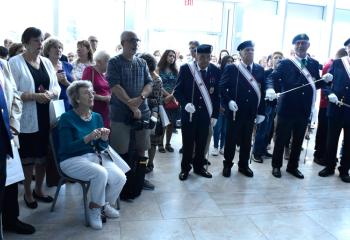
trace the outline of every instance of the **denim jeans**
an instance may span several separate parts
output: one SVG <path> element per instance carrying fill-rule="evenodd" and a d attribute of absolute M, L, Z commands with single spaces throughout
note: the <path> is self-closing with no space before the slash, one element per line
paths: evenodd
<path fill-rule="evenodd" d="M 226 132 L 226 119 L 223 113 L 220 113 L 216 124 L 214 128 L 213 139 L 214 137 L 214 148 L 218 148 L 219 144 L 219 139 L 220 141 L 220 149 L 222 149 L 223 148 L 225 144 Z"/>
<path fill-rule="evenodd" d="M 255 138 L 253 150 L 253 154 L 259 156 L 266 154 L 267 150 L 266 150 L 268 143 L 270 133 L 276 113 L 276 106 L 272 106 L 268 104 L 267 103 L 265 110 L 265 120 L 261 123 L 257 125 L 256 133 Z"/>

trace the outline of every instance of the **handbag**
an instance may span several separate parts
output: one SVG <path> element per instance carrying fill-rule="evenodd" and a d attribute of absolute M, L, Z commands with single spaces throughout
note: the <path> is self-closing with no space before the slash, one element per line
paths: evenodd
<path fill-rule="evenodd" d="M 50 103 L 49 107 L 50 125 L 52 126 L 56 124 L 58 120 L 58 119 L 65 111 L 64 101 L 62 99 L 60 100 L 51 100 Z"/>
<path fill-rule="evenodd" d="M 174 110 L 179 108 L 179 104 L 176 100 L 172 100 L 167 103 L 165 103 L 164 108 L 168 110 Z"/>

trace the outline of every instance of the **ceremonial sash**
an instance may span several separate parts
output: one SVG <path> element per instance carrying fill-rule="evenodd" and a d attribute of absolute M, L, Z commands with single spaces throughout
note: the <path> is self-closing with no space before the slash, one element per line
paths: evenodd
<path fill-rule="evenodd" d="M 312 108 L 313 109 L 315 105 L 316 97 L 316 87 L 313 79 L 310 73 L 306 67 L 302 67 L 300 61 L 299 61 L 294 57 L 290 58 L 290 59 L 294 64 L 301 72 L 307 80 L 312 88 L 313 90 Z"/>
<path fill-rule="evenodd" d="M 248 71 L 246 67 L 240 62 L 235 64 L 238 69 L 242 74 L 249 84 L 251 85 L 255 92 L 258 98 L 258 106 L 259 106 L 261 99 L 261 93 L 260 88 L 258 83 L 255 79 L 253 75 L 252 75 L 250 71 Z"/>
<path fill-rule="evenodd" d="M 201 76 L 196 66 L 195 62 L 189 62 L 191 63 L 187 63 L 192 74 L 195 82 L 196 82 L 197 86 L 198 87 L 203 98 L 208 111 L 209 117 L 210 119 L 213 111 L 213 108 L 210 96 L 206 87 L 204 81 Z"/>
<path fill-rule="evenodd" d="M 348 75 L 350 81 L 350 70 L 349 57 L 347 56 L 345 56 L 341 58 L 343 64 L 346 71 Z"/>

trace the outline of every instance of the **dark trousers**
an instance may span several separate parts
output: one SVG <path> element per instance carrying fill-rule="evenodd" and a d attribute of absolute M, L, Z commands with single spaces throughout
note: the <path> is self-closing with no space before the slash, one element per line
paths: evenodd
<path fill-rule="evenodd" d="M 238 111 L 236 115 L 235 121 L 233 121 L 232 114 L 228 114 L 227 125 L 226 140 L 225 144 L 224 157 L 225 157 L 224 164 L 225 167 L 232 167 L 235 154 L 236 145 L 239 143 L 240 149 L 239 156 L 239 160 L 238 164 L 239 168 L 244 168 L 248 167 L 249 160 L 250 156 L 252 135 L 254 124 L 254 117 L 240 114 Z"/>
<path fill-rule="evenodd" d="M 189 172 L 191 170 L 191 166 L 193 153 L 193 147 L 195 147 L 195 155 L 193 159 L 193 167 L 195 171 L 202 169 L 205 163 L 204 158 L 204 153 L 208 135 L 209 129 L 209 123 L 208 114 L 205 110 L 205 113 L 198 113 L 193 115 L 192 122 L 183 122 L 181 128 L 182 132 L 183 148 L 182 146 L 183 151 L 183 155 L 181 165 L 181 170 L 185 172 Z"/>
<path fill-rule="evenodd" d="M 327 131 L 328 127 L 327 114 L 327 108 L 321 108 L 319 109 L 318 118 L 318 125 L 315 140 L 315 148 L 314 157 L 318 158 L 325 159 L 326 150 L 327 142 Z"/>
<path fill-rule="evenodd" d="M 272 160 L 272 168 L 281 168 L 283 164 L 283 156 L 284 148 L 288 143 L 290 136 L 293 135 L 292 140 L 291 147 L 290 158 L 288 162 L 287 168 L 292 170 L 298 168 L 300 154 L 304 137 L 308 122 L 308 118 L 300 116 L 290 117 L 284 117 L 278 116 L 277 120 L 276 137 Z"/>
<path fill-rule="evenodd" d="M 259 156 L 265 155 L 267 153 L 267 149 L 266 149 L 269 142 L 269 139 L 274 120 L 276 113 L 276 106 L 267 105 L 265 111 L 265 120 L 261 123 L 257 125 L 256 133 L 255 138 L 253 150 L 253 154 Z"/>
<path fill-rule="evenodd" d="M 5 192 L 6 174 L 6 154 L 5 154 L 2 152 L 0 152 L 0 214 L 2 213 L 3 207 L 3 200 Z"/>
<path fill-rule="evenodd" d="M 336 119 L 329 116 L 328 121 L 327 145 L 326 158 L 327 166 L 334 169 L 336 167 L 337 161 L 336 157 L 337 153 L 339 137 L 342 129 L 344 130 L 344 141 L 342 157 L 341 158 L 339 171 L 342 173 L 347 173 L 350 168 L 350 124 L 349 119 Z"/>
<path fill-rule="evenodd" d="M 14 223 L 17 219 L 19 215 L 18 193 L 18 183 L 15 183 L 5 187 L 5 193 L 3 204 L 3 210 L 2 217 L 3 225 L 10 225 Z"/>

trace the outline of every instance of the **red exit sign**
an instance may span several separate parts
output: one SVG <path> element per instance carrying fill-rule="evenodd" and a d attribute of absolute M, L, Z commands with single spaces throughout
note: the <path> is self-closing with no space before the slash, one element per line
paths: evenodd
<path fill-rule="evenodd" d="M 193 0 L 185 0 L 185 6 L 193 6 Z"/>

